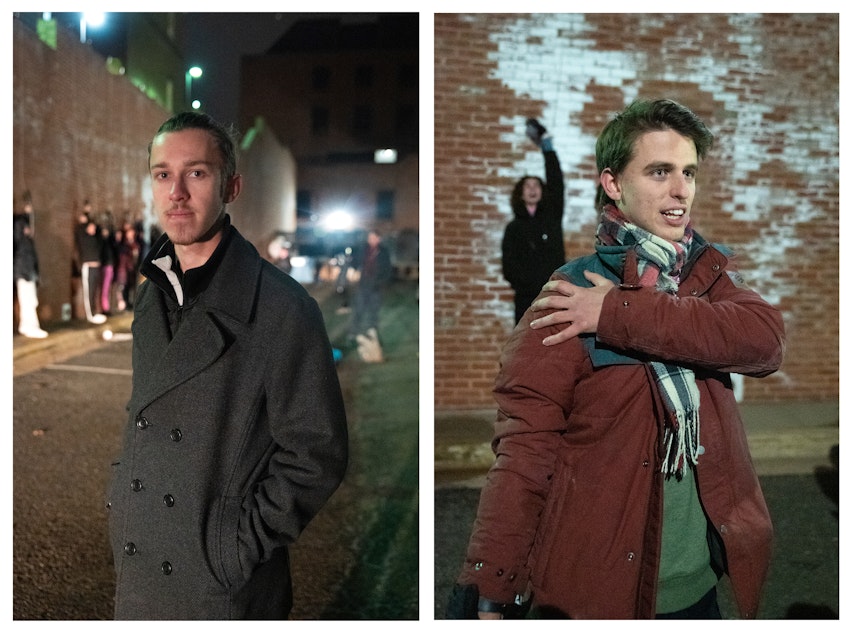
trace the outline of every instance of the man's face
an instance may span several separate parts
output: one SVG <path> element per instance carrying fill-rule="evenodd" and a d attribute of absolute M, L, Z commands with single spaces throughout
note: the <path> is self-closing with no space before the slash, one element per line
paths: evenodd
<path fill-rule="evenodd" d="M 695 145 L 692 139 L 685 137 L 672 130 L 645 132 L 634 144 L 632 159 L 621 173 L 615 175 L 606 169 L 601 176 L 601 182 L 609 196 L 628 220 L 639 227 L 665 240 L 678 242 L 683 239 L 685 230 L 690 221 L 690 213 L 695 193 L 695 179 L 698 163 Z"/>
<path fill-rule="evenodd" d="M 237 176 L 227 186 L 224 195 L 221 188 L 222 170 L 222 157 L 210 133 L 201 129 L 188 129 L 179 131 L 162 133 L 153 140 L 150 156 L 150 167 L 152 179 L 153 200 L 161 227 L 174 244 L 184 246 L 206 241 L 211 237 L 210 231 L 223 213 L 225 204 L 234 200 L 239 190 L 240 182 Z"/>

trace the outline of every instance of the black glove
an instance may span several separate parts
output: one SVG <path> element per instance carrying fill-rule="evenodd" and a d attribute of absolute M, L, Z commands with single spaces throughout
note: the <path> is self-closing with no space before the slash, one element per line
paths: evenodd
<path fill-rule="evenodd" d="M 546 128 L 539 123 L 534 117 L 526 120 L 526 134 L 531 141 L 537 145 L 540 146 L 542 138 L 547 132 Z"/>
<path fill-rule="evenodd" d="M 474 619 L 478 620 L 479 606 L 479 588 L 474 584 L 467 585 L 455 584 L 451 593 L 446 610 L 446 619 L 461 619 L 465 620 Z M 521 605 L 509 604 L 502 606 L 503 619 L 525 619 L 531 607 L 531 599 Z"/>
<path fill-rule="evenodd" d="M 478 588 L 475 584 L 467 585 L 455 584 L 450 595 L 446 610 L 446 619 L 474 619 L 478 620 L 478 606 L 479 592 Z"/>

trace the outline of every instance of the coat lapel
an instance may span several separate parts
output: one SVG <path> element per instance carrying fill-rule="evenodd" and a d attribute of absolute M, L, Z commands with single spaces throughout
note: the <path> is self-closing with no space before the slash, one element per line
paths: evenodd
<path fill-rule="evenodd" d="M 141 409 L 163 394 L 198 374 L 214 362 L 225 350 L 228 344 L 227 337 L 210 314 L 200 307 L 192 310 L 171 341 L 163 295 L 157 291 L 155 302 L 158 306 L 148 306 L 151 313 L 156 313 L 155 317 L 148 315 L 143 332 L 137 335 L 134 354 L 133 373 L 134 379 L 133 410 Z"/>
<path fill-rule="evenodd" d="M 141 409 L 163 394 L 200 373 L 220 357 L 231 343 L 233 335 L 221 325 L 214 314 L 246 324 L 251 318 L 260 277 L 261 259 L 256 250 L 232 227 L 232 239 L 213 279 L 198 305 L 193 307 L 171 341 L 164 294 L 157 287 L 148 288 L 147 292 L 152 295 L 136 315 L 137 328 L 133 326 L 135 345 L 133 356 L 133 393 L 131 406 L 134 411 Z"/>

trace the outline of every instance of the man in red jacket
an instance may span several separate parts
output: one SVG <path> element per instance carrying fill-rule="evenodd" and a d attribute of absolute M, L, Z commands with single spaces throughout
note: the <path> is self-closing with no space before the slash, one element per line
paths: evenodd
<path fill-rule="evenodd" d="M 597 165 L 602 189 L 596 252 L 559 268 L 505 345 L 494 393 L 499 407 L 493 444 L 496 459 L 483 490 L 467 554 L 447 614 L 457 618 L 495 618 L 524 613 L 529 602 L 541 618 L 721 618 L 715 590 L 720 574 L 728 573 L 741 616 L 755 617 L 771 552 L 772 523 L 752 464 L 729 373 L 765 376 L 777 370 L 784 354 L 784 323 L 778 311 L 745 286 L 731 269 L 726 250 L 711 244 L 692 229 L 690 220 L 697 172 L 713 140 L 710 131 L 692 111 L 670 100 L 635 102 L 606 125 L 596 144 Z"/>

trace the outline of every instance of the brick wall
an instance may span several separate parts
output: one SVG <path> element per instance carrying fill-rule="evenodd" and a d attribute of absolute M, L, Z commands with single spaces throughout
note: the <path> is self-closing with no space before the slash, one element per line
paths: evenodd
<path fill-rule="evenodd" d="M 568 260 L 591 251 L 596 217 L 593 205 L 596 182 L 593 142 L 609 117 L 637 97 L 668 97 L 688 105 L 708 122 L 718 141 L 700 171 L 693 217 L 696 228 L 709 239 L 726 243 L 739 252 L 739 266 L 748 282 L 783 312 L 788 332 L 787 355 L 781 370 L 769 378 L 744 381 L 746 401 L 834 399 L 838 394 L 838 90 L 838 20 L 836 15 L 493 14 L 489 15 L 437 14 L 434 19 L 435 78 L 434 257 L 435 409 L 488 409 L 501 346 L 512 325 L 512 294 L 500 271 L 500 243 L 504 226 L 511 217 L 508 197 L 515 181 L 524 174 L 543 174 L 542 156 L 523 136 L 525 117 L 538 116 L 552 132 L 566 181 L 565 244 Z"/>
<path fill-rule="evenodd" d="M 35 216 L 35 238 L 41 272 L 39 317 L 43 323 L 60 320 L 62 304 L 74 302 L 71 269 L 74 223 L 85 199 L 89 199 L 95 212 L 111 211 L 117 220 L 152 213 L 149 197 L 146 147 L 152 135 L 168 114 L 133 86 L 127 77 L 108 73 L 104 59 L 70 33 L 59 29 L 56 51 L 43 44 L 29 28 L 14 19 L 13 40 L 13 194 L 18 211 L 25 191 L 31 191 Z"/>

